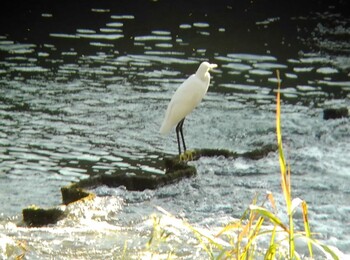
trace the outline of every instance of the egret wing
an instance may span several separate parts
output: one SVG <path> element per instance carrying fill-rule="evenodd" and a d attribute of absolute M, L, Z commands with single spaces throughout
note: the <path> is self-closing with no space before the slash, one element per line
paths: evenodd
<path fill-rule="evenodd" d="M 168 106 L 164 120 L 160 131 L 162 134 L 166 134 L 170 132 L 170 130 L 192 111 L 200 102 L 205 94 L 207 88 L 203 88 L 203 82 L 194 75 L 192 75 L 177 89 L 172 98 Z"/>

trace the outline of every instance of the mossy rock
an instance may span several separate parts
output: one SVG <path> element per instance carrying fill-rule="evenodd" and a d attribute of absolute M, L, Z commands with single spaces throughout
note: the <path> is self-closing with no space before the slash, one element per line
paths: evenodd
<path fill-rule="evenodd" d="M 101 182 L 104 186 L 105 185 L 112 187 L 125 186 L 127 190 L 140 191 L 147 189 L 154 189 L 173 183 L 177 182 L 185 178 L 188 178 L 196 175 L 196 171 L 195 167 L 186 164 L 175 160 L 167 159 L 165 160 L 166 170 L 165 174 L 139 173 L 135 173 L 117 172 L 113 174 L 104 174 L 100 176 Z"/>
<path fill-rule="evenodd" d="M 94 196 L 93 194 L 86 191 L 79 187 L 79 184 L 71 184 L 73 185 L 66 186 L 61 188 L 61 191 L 63 204 L 67 205 L 68 204 L 88 197 Z"/>
<path fill-rule="evenodd" d="M 237 157 L 237 153 L 224 149 L 200 149 L 194 151 L 194 160 L 198 160 L 201 157 L 217 157 L 222 156 L 226 158 L 228 158 Z"/>
<path fill-rule="evenodd" d="M 180 161 L 179 156 L 174 156 L 172 157 L 164 157 L 164 159 L 163 160 L 166 173 L 164 174 L 168 174 L 177 171 L 181 171 L 189 168 L 192 167 L 187 164 L 187 162 Z M 194 154 L 196 153 L 194 150 Z"/>
<path fill-rule="evenodd" d="M 185 178 L 189 178 L 196 175 L 196 170 L 194 166 L 191 166 L 184 162 L 178 161 L 178 155 L 170 158 L 164 158 L 165 174 L 158 174 L 146 172 L 138 172 L 134 173 L 127 171 L 119 171 L 109 174 L 105 174 L 105 173 L 93 176 L 68 186 L 62 187 L 61 190 L 63 203 L 66 204 L 76 201 L 91 195 L 92 194 L 84 190 L 84 188 L 86 189 L 104 185 L 111 187 L 125 186 L 127 190 L 138 191 L 142 191 L 146 189 L 155 189 L 165 185 L 171 184 L 179 181 Z"/>
<path fill-rule="evenodd" d="M 165 174 L 159 174 L 144 172 L 138 172 L 132 173 L 124 171 L 117 171 L 111 174 L 103 174 L 91 176 L 91 177 L 61 188 L 62 200 L 65 205 L 81 200 L 92 198 L 96 195 L 85 190 L 85 189 L 105 185 L 112 187 L 125 186 L 127 190 L 133 190 L 142 191 L 146 189 L 156 189 L 163 186 L 178 182 L 185 178 L 191 178 L 197 174 L 195 167 L 185 162 L 179 160 L 179 156 L 165 157 L 164 161 Z M 193 160 L 197 160 L 201 157 L 217 157 L 222 156 L 226 158 L 235 158 L 242 157 L 255 160 L 260 159 L 266 156 L 271 152 L 277 151 L 277 145 L 267 145 L 249 152 L 241 153 L 237 153 L 222 149 L 201 149 L 193 151 Z M 23 219 L 26 224 L 33 227 L 38 227 L 57 223 L 57 221 L 64 217 L 64 212 L 58 208 L 44 209 L 33 206 L 23 209 Z"/>
<path fill-rule="evenodd" d="M 257 160 L 261 159 L 265 157 L 270 153 L 272 152 L 276 152 L 278 148 L 277 145 L 273 144 L 269 145 L 262 146 L 261 148 L 260 148 L 247 152 L 239 154 L 237 154 L 237 157 L 242 157 L 253 160 Z"/>
<path fill-rule="evenodd" d="M 157 174 L 146 172 L 139 172 L 119 171 L 109 174 L 102 174 L 85 179 L 75 184 L 61 189 L 64 204 L 70 203 L 90 195 L 88 193 L 81 188 L 90 188 L 102 185 L 113 187 L 124 186 L 127 190 L 138 191 L 142 191 L 146 189 L 154 189 L 177 182 L 185 178 L 189 178 L 195 176 L 197 172 L 195 167 L 190 165 L 186 162 L 180 161 L 178 156 L 171 157 L 165 157 L 163 161 L 164 162 L 165 174 Z M 242 157 L 255 160 L 263 158 L 269 153 L 277 150 L 277 145 L 267 145 L 249 152 L 241 153 L 241 154 L 222 149 L 201 149 L 192 151 L 193 156 L 192 160 L 197 160 L 201 157 L 213 157 L 222 156 L 226 158 L 233 158 Z"/>
<path fill-rule="evenodd" d="M 62 219 L 64 216 L 64 211 L 61 210 L 57 208 L 53 208 L 47 209 L 39 208 L 35 206 L 32 206 L 27 208 L 23 209 L 22 213 L 23 217 L 23 221 L 29 226 L 34 227 L 38 227 L 45 226 L 51 224 L 56 224 L 58 220 Z"/>
<path fill-rule="evenodd" d="M 203 149 L 195 150 L 195 154 L 194 159 L 196 160 L 200 158 L 201 157 L 217 157 L 222 156 L 226 158 L 234 158 L 243 157 L 249 159 L 256 160 L 261 159 L 267 156 L 269 153 L 277 151 L 277 145 L 266 145 L 259 148 L 248 152 L 242 153 L 238 153 L 223 149 Z"/>

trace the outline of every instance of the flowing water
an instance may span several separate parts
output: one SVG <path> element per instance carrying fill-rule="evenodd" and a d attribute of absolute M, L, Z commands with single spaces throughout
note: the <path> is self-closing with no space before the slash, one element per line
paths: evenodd
<path fill-rule="evenodd" d="M 142 258 L 137 252 L 145 248 L 152 228 L 150 217 L 160 207 L 200 228 L 213 230 L 241 216 L 256 194 L 263 198 L 268 190 L 273 193 L 278 204 L 283 208 L 283 199 L 281 195 L 277 153 L 257 161 L 244 159 L 204 158 L 192 163 L 197 168 L 198 176 L 153 191 L 129 192 L 122 188 L 97 187 L 94 191 L 99 197 L 82 205 L 74 204 L 67 206 L 68 217 L 52 227 L 28 228 L 15 225 L 21 218 L 21 209 L 33 203 L 46 208 L 61 204 L 60 187 L 100 172 L 113 172 L 119 170 L 161 172 L 161 158 L 177 154 L 175 133 L 165 138 L 157 133 L 172 94 L 182 81 L 196 70 L 200 62 L 206 60 L 219 65 L 211 74 L 212 80 L 207 95 L 199 107 L 186 119 L 184 130 L 189 148 L 221 148 L 242 152 L 275 143 L 275 111 L 276 69 L 280 69 L 282 80 L 282 126 L 284 145 L 292 170 L 293 196 L 307 200 L 312 231 L 320 233 L 320 239 L 350 255 L 350 170 L 349 119 L 322 120 L 323 108 L 350 107 L 350 18 L 344 14 L 349 4 L 345 1 L 321 5 L 317 2 L 279 6 L 277 2 L 202 2 L 202 6 L 184 1 L 144 1 L 141 5 L 128 1 L 93 1 L 75 2 L 13 1 L 1 10 L 0 41 L 0 221 L 1 238 L 0 257 L 21 254 L 15 241 L 20 241 L 26 245 L 28 259 L 83 259 L 118 258 L 126 244 L 131 256 Z M 185 259 L 204 256 L 183 230 L 173 242 L 178 244 L 174 250 Z"/>

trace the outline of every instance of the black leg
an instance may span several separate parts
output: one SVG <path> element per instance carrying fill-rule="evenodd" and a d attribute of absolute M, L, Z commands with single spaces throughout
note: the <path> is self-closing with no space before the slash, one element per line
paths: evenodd
<path fill-rule="evenodd" d="M 179 135 L 181 120 L 176 127 L 176 131 L 177 141 L 178 145 L 179 155 L 181 155 L 181 149 L 179 137 Z"/>
<path fill-rule="evenodd" d="M 185 118 L 180 122 L 182 122 L 180 128 L 180 132 L 182 140 L 184 151 L 185 153 L 187 149 L 186 150 L 186 146 L 183 133 L 183 126 Z"/>
<path fill-rule="evenodd" d="M 185 118 L 183 119 L 177 124 L 176 128 L 176 132 L 178 145 L 179 155 L 181 155 L 181 150 L 180 137 L 179 133 L 181 134 L 182 142 L 184 150 L 185 151 L 186 151 L 186 147 L 183 134 L 183 129 L 182 129 Z"/>

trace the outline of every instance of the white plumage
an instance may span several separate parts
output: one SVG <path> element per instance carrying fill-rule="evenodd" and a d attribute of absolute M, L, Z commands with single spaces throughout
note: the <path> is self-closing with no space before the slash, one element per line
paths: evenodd
<path fill-rule="evenodd" d="M 208 89 L 210 81 L 210 77 L 209 70 L 218 66 L 215 64 L 211 64 L 207 62 L 202 62 L 199 67 L 196 73 L 192 75 L 181 84 L 174 94 L 170 102 L 166 111 L 165 117 L 162 124 L 160 129 L 160 133 L 164 135 L 169 133 L 173 127 L 179 123 L 183 119 L 199 104 L 206 93 Z"/>
<path fill-rule="evenodd" d="M 181 84 L 174 94 L 170 102 L 166 111 L 164 119 L 160 129 L 160 134 L 164 135 L 168 134 L 175 125 L 177 125 L 176 130 L 179 153 L 181 156 L 180 135 L 181 133 L 182 142 L 185 153 L 186 151 L 186 147 L 183 135 L 182 128 L 185 117 L 200 103 L 207 91 L 209 86 L 210 80 L 210 75 L 208 71 L 218 66 L 215 64 L 211 64 L 207 62 L 202 62 L 197 70 L 195 74 L 192 75 Z"/>

